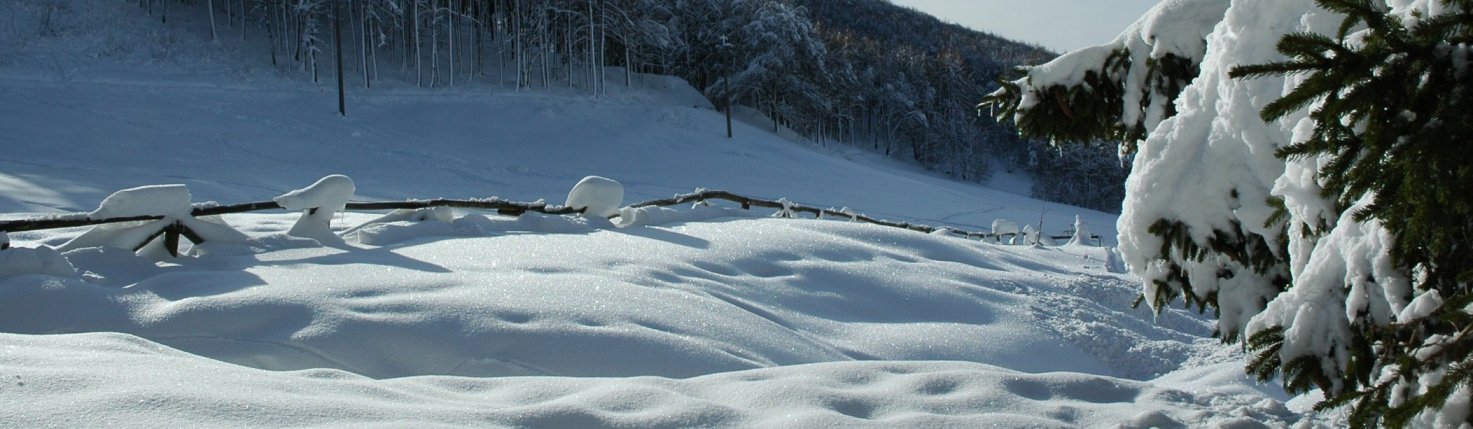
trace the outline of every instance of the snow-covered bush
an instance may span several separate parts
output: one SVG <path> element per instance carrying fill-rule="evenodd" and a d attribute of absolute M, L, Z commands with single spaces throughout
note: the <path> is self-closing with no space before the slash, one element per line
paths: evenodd
<path fill-rule="evenodd" d="M 1219 330 L 1227 340 L 1245 338 L 1253 356 L 1248 369 L 1263 380 L 1281 376 L 1289 391 L 1324 390 L 1327 407 L 1355 403 L 1350 421 L 1356 426 L 1417 424 L 1450 428 L 1472 422 L 1468 409 L 1473 368 L 1467 361 L 1473 347 L 1472 325 L 1473 231 L 1473 153 L 1465 148 L 1473 133 L 1473 88 L 1467 68 L 1469 45 L 1473 43 L 1473 2 L 1462 0 L 1249 0 L 1241 1 L 1181 0 L 1164 2 L 1115 41 L 1129 48 L 1134 34 L 1172 20 L 1178 30 L 1140 39 L 1168 50 L 1198 46 L 1163 42 L 1205 34 L 1199 72 L 1168 108 L 1118 92 L 1149 73 L 1110 74 L 1114 61 L 1105 46 L 1066 55 L 996 93 L 993 99 L 1024 132 L 1060 140 L 1118 139 L 1127 153 L 1140 137 L 1118 230 L 1122 260 L 1145 282 L 1142 298 L 1158 309 L 1179 298 L 1220 315 Z M 1102 123 L 1077 123 L 1081 112 L 1101 112 L 1112 106 L 1123 113 Z M 1204 18 L 1212 7 L 1225 10 L 1220 20 L 1169 19 L 1177 13 Z"/>
<path fill-rule="evenodd" d="M 288 232 L 291 236 L 314 239 L 323 242 L 334 242 L 342 240 L 331 230 L 330 222 L 337 213 L 342 212 L 356 190 L 354 183 L 351 178 L 343 175 L 329 175 L 305 188 L 292 191 L 272 199 L 284 209 L 303 212 L 303 214 Z"/>
<path fill-rule="evenodd" d="M 611 179 L 597 176 L 587 176 L 578 182 L 570 191 L 565 205 L 576 210 L 583 210 L 583 215 L 587 217 L 607 218 L 619 214 L 619 209 L 623 202 L 624 190 L 622 184 Z"/>

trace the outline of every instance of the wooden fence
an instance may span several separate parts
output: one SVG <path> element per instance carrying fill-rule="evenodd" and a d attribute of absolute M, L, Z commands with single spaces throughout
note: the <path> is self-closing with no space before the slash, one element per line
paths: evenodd
<path fill-rule="evenodd" d="M 941 230 L 958 237 L 983 240 L 1002 238 L 991 233 L 879 219 L 847 210 L 814 207 L 790 202 L 784 199 L 774 201 L 749 197 L 719 190 L 697 190 L 696 192 L 632 204 L 630 208 L 665 207 L 722 200 L 738 203 L 743 210 L 758 207 L 777 209 L 781 217 L 795 217 L 801 213 L 811 214 L 816 218 L 828 217 L 910 230 L 929 234 Z M 527 213 L 536 213 L 544 215 L 566 215 L 581 214 L 583 210 L 541 202 L 517 202 L 492 198 L 464 200 L 445 199 L 363 202 L 348 202 L 344 210 L 365 211 L 405 209 L 409 210 L 442 207 L 490 210 L 504 216 L 520 216 Z M 86 212 L 31 219 L 0 221 L 0 232 L 14 232 L 92 226 L 128 222 L 153 221 L 165 219 L 164 215 L 100 218 L 91 218 Z M 133 248 L 134 252 L 163 236 L 165 248 L 177 258 L 181 237 L 195 244 L 206 242 L 204 238 L 179 221 L 162 225 Z M 263 201 L 229 205 L 196 205 L 189 214 L 193 217 L 211 216 L 283 209 L 276 201 Z M 10 247 L 7 241 L 0 244 L 0 250 Z M 1057 239 L 1069 239 L 1068 235 L 1051 237 Z M 1101 237 L 1092 235 L 1097 244 Z M 309 215 L 318 209 L 308 209 Z"/>

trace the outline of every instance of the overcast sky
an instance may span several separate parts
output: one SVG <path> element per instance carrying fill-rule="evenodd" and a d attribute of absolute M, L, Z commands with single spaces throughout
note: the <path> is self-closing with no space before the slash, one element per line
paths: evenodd
<path fill-rule="evenodd" d="M 1158 0 L 890 0 L 895 4 L 909 7 L 931 14 L 943 20 L 1016 40 L 1035 43 L 1052 50 L 1061 52 L 1108 42 L 1158 2 Z"/>

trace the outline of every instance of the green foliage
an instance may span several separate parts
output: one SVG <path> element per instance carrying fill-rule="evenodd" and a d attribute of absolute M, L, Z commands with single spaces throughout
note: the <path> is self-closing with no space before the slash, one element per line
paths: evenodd
<path fill-rule="evenodd" d="M 1139 106 L 1126 106 L 1127 82 L 1133 59 L 1129 50 L 1121 48 L 1113 51 L 1097 69 L 1087 71 L 1083 80 L 1077 84 L 1024 88 L 1022 84 L 1033 84 L 1019 79 L 1028 68 L 1020 68 L 1013 80 L 999 79 L 1000 89 L 984 98 L 981 106 L 990 108 L 994 117 L 1001 122 L 1014 121 L 1019 134 L 1026 138 L 1047 140 L 1055 144 L 1071 143 L 1084 144 L 1101 141 L 1121 142 L 1127 153 L 1134 152 L 1135 143 L 1147 137 L 1145 114 L 1130 124 L 1125 122 L 1123 112 L 1130 107 L 1144 113 L 1153 103 L 1162 103 L 1166 108 L 1164 118 L 1175 115 L 1174 100 L 1198 73 L 1198 65 L 1189 59 L 1172 54 L 1148 60 L 1146 76 L 1140 77 L 1144 82 Z M 1039 101 L 1019 114 L 1025 91 L 1035 91 Z"/>
<path fill-rule="evenodd" d="M 1468 331 L 1473 321 L 1463 308 L 1473 300 L 1469 282 L 1473 268 L 1473 146 L 1473 79 L 1468 70 L 1468 45 L 1473 43 L 1473 0 L 1448 0 L 1446 13 L 1433 17 L 1419 16 L 1407 24 L 1366 0 L 1318 0 L 1319 6 L 1348 16 L 1335 37 L 1306 33 L 1287 34 L 1276 47 L 1289 60 L 1234 68 L 1229 74 L 1237 79 L 1276 75 L 1306 75 L 1297 88 L 1261 109 L 1263 120 L 1272 121 L 1309 106 L 1315 127 L 1310 139 L 1283 147 L 1277 155 L 1287 159 L 1327 156 L 1328 162 L 1319 175 L 1325 194 L 1341 213 L 1369 198 L 1371 202 L 1353 214 L 1358 221 L 1379 220 L 1395 238 L 1390 253 L 1397 266 L 1419 291 L 1436 291 L 1448 301 L 1431 317 L 1381 327 L 1361 319 L 1351 324 L 1355 340 L 1348 370 L 1320 367 L 1317 355 L 1281 362 L 1277 352 L 1283 341 L 1282 332 L 1264 330 L 1249 340 L 1249 348 L 1258 352 L 1247 369 L 1262 380 L 1281 373 L 1290 392 L 1316 387 L 1327 390 L 1326 408 L 1354 403 L 1350 419 L 1354 426 L 1405 426 L 1421 412 L 1440 409 L 1456 388 L 1473 386 L 1473 367 L 1467 364 L 1473 344 Z M 1372 383 L 1371 374 L 1383 369 L 1380 382 Z M 1407 398 L 1400 404 L 1389 404 L 1393 397 Z M 1429 375 L 1438 380 L 1422 386 Z"/>

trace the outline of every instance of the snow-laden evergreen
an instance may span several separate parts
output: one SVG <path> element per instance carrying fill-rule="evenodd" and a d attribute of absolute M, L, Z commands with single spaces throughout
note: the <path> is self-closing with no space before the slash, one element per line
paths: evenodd
<path fill-rule="evenodd" d="M 1280 375 L 1291 390 L 1323 389 L 1333 405 L 1354 404 L 1350 424 L 1418 424 L 1446 427 L 1467 424 L 1466 309 L 1442 307 L 1446 295 L 1467 296 L 1469 273 L 1463 252 L 1469 235 L 1464 151 L 1455 150 L 1467 129 L 1467 109 L 1458 104 L 1469 87 L 1464 67 L 1472 14 L 1468 2 L 1431 0 L 1368 2 L 1328 0 L 1170 1 L 1160 5 L 1111 44 L 1081 50 L 1030 70 L 1029 75 L 991 98 L 1026 133 L 1085 143 L 1094 138 L 1122 139 L 1122 152 L 1135 157 L 1118 228 L 1121 257 L 1143 281 L 1144 300 L 1161 310 L 1181 296 L 1188 303 L 1217 311 L 1220 332 L 1228 339 L 1244 338 L 1255 355 L 1248 369 L 1265 380 Z M 1171 51 L 1201 52 L 1199 71 L 1169 107 L 1163 110 L 1152 92 L 1146 102 L 1105 82 L 1128 88 L 1158 70 L 1133 70 L 1122 78 L 1106 74 L 1118 61 L 1108 51 L 1152 27 L 1172 30 L 1143 39 Z M 1112 105 L 1123 109 L 1116 122 L 1078 124 L 1072 111 L 1097 112 Z M 1129 130 L 1144 117 L 1140 135 Z"/>

